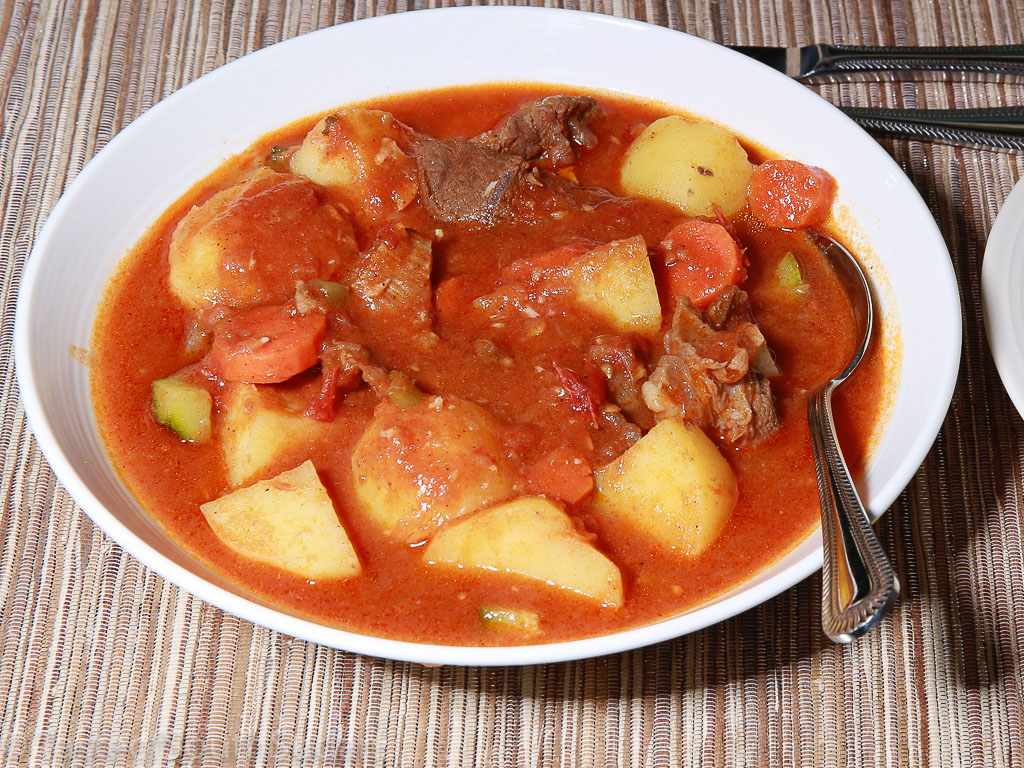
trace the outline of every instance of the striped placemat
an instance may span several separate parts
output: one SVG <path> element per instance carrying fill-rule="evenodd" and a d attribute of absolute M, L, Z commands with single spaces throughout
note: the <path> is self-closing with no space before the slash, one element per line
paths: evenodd
<path fill-rule="evenodd" d="M 892 554 L 905 594 L 891 618 L 866 639 L 842 648 L 824 641 L 818 626 L 819 585 L 814 577 L 768 603 L 697 634 L 630 653 L 566 664 L 507 669 L 433 668 L 362 657 L 289 638 L 225 614 L 166 583 L 121 550 L 92 524 L 53 477 L 27 426 L 13 372 L 13 317 L 19 281 L 35 235 L 65 186 L 117 131 L 181 85 L 252 50 L 327 25 L 421 6 L 404 0 L 340 2 L 37 2 L 0 0 L 0 94 L 3 106 L 0 146 L 0 543 L 0 759 L 6 765 L 148 766 L 291 765 L 418 766 L 789 766 L 1024 766 L 1024 558 L 1022 552 L 1024 429 L 1001 385 L 987 348 L 981 312 L 980 272 L 985 240 L 1002 201 L 1024 172 L 1024 156 L 890 139 L 881 140 L 922 193 L 950 245 L 964 308 L 964 360 L 954 404 L 929 457 L 877 529 Z M 730 44 L 821 42 L 934 45 L 1024 43 L 1022 0 L 792 3 L 788 0 L 571 0 L 545 3 L 646 20 Z M 1024 103 L 1023 85 L 937 82 L 876 82 L 823 85 L 817 89 L 836 104 L 929 107 L 998 106 Z"/>

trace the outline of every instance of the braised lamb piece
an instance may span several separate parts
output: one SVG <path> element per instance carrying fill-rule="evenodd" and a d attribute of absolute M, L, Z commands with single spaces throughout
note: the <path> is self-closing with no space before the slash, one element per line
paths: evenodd
<path fill-rule="evenodd" d="M 487 226 L 507 213 L 512 198 L 525 176 L 528 166 L 527 162 L 516 155 L 496 152 L 465 139 L 423 140 L 415 149 L 421 198 L 426 209 L 434 218 L 444 222 L 461 221 L 474 221 Z"/>
<path fill-rule="evenodd" d="M 605 335 L 597 338 L 590 348 L 588 358 L 605 376 L 608 396 L 614 404 L 618 406 L 630 421 L 646 431 L 655 425 L 655 417 L 644 401 L 641 389 L 643 382 L 647 376 L 647 368 L 635 345 L 628 337 Z"/>
<path fill-rule="evenodd" d="M 571 166 L 576 161 L 576 147 L 590 148 L 596 145 L 597 139 L 587 123 L 601 112 L 597 104 L 591 97 L 556 95 L 526 103 L 495 129 L 476 137 L 473 141 L 494 151 L 518 155 L 535 167 L 555 169 Z"/>
<path fill-rule="evenodd" d="M 702 314 L 687 298 L 676 299 L 671 326 L 664 336 L 664 352 L 642 388 L 643 399 L 657 420 L 678 416 L 728 443 L 756 445 L 771 436 L 780 425 L 767 376 L 776 372 L 763 336 L 753 320 L 746 293 L 732 285 L 721 291 Z"/>
<path fill-rule="evenodd" d="M 598 141 L 586 123 L 600 112 L 596 103 L 592 98 L 558 95 L 527 103 L 495 129 L 472 139 L 435 139 L 420 137 L 414 149 L 421 199 L 429 214 L 442 222 L 469 221 L 487 226 L 508 215 L 515 198 L 524 185 L 550 187 L 555 194 L 564 196 L 570 183 L 548 170 L 566 167 L 575 162 L 577 147 L 590 148 Z"/>

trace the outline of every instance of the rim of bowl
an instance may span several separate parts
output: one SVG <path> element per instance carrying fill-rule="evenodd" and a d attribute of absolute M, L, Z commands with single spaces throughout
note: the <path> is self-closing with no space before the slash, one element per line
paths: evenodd
<path fill-rule="evenodd" d="M 502 17 L 518 21 L 531 18 L 543 23 L 557 18 L 584 26 L 611 25 L 688 44 L 723 51 L 718 44 L 658 25 L 594 13 L 563 9 L 484 6 L 428 9 L 368 18 L 318 30 L 260 49 L 218 68 L 175 91 L 120 131 L 89 161 L 54 206 L 34 244 L 23 273 L 16 310 L 14 352 L 21 397 L 38 444 L 61 483 L 92 520 L 131 555 L 169 581 L 201 599 L 235 615 L 277 631 L 336 648 L 384 658 L 430 664 L 498 666 L 561 662 L 630 650 L 693 632 L 734 616 L 785 591 L 822 567 L 820 530 L 795 544 L 791 553 L 812 543 L 814 549 L 784 570 L 757 583 L 740 582 L 715 599 L 684 613 L 607 635 L 546 644 L 490 647 L 457 646 L 388 639 L 330 627 L 271 608 L 211 583 L 152 548 L 102 504 L 67 457 L 37 389 L 28 320 L 34 308 L 32 300 L 47 260 L 47 245 L 74 203 L 74 193 L 102 168 L 102 160 L 197 90 L 214 86 L 242 66 L 277 55 L 316 36 L 359 34 L 375 26 L 390 27 L 427 21 L 427 17 L 494 24 Z M 819 110 L 832 110 L 876 147 L 876 160 L 898 179 L 908 204 L 932 224 L 928 232 L 920 233 L 923 244 L 937 253 L 945 304 L 955 308 L 945 330 L 956 350 L 934 375 L 936 399 L 922 423 L 916 451 L 910 451 L 904 470 L 872 492 L 870 510 L 876 518 L 889 507 L 917 471 L 939 431 L 951 400 L 959 366 L 961 333 L 960 306 L 953 268 L 942 238 L 926 205 L 894 160 L 865 133 L 836 108 L 786 76 L 747 59 L 747 67 L 760 68 L 762 77 L 777 77 L 776 85 Z M 754 580 L 772 566 L 750 576 Z"/>

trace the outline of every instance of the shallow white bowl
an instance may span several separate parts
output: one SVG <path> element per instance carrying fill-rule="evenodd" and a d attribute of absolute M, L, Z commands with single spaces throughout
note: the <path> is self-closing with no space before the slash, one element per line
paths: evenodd
<path fill-rule="evenodd" d="M 768 600 L 821 567 L 821 536 L 813 534 L 779 562 L 742 585 L 689 613 L 645 627 L 580 641 L 517 648 L 464 648 L 390 641 L 321 626 L 248 598 L 172 542 L 128 494 L 107 462 L 91 413 L 87 369 L 70 355 L 70 347 L 88 347 L 95 309 L 114 266 L 167 207 L 219 164 L 267 132 L 302 117 L 380 94 L 492 81 L 526 81 L 583 86 L 650 97 L 713 120 L 782 155 L 826 168 L 838 179 L 841 206 L 856 232 L 853 245 L 868 257 L 883 315 L 902 334 L 903 350 L 899 383 L 886 430 L 860 486 L 875 517 L 891 504 L 921 464 L 947 411 L 958 369 L 961 335 L 958 296 L 948 253 L 927 208 L 900 169 L 868 135 L 808 89 L 725 48 L 659 27 L 581 12 L 518 8 L 461 8 L 399 14 L 347 24 L 275 45 L 217 70 L 168 97 L 123 131 L 85 167 L 54 209 L 36 243 L 22 280 L 16 318 L 15 354 L 23 401 L 38 441 L 60 480 L 96 523 L 129 552 L 170 581 L 225 610 L 280 631 L 331 646 L 377 656 L 431 663 L 484 665 L 550 662 L 618 652 L 694 631 Z M 816 620 L 819 606 L 807 605 L 808 620 Z"/>

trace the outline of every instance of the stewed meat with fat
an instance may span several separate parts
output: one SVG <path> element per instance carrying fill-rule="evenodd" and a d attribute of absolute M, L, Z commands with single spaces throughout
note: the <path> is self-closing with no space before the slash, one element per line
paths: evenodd
<path fill-rule="evenodd" d="M 426 209 L 436 219 L 447 222 L 468 221 L 488 225 L 508 215 L 518 191 L 525 185 L 550 187 L 556 196 L 566 194 L 566 187 L 576 186 L 546 171 L 566 167 L 575 163 L 577 147 L 589 148 L 596 145 L 597 139 L 586 123 L 600 112 L 596 101 L 590 97 L 556 95 L 527 103 L 495 129 L 470 139 L 435 139 L 420 136 L 414 148 L 421 198 Z"/>
<path fill-rule="evenodd" d="M 576 147 L 590 148 L 596 145 L 597 138 L 587 123 L 601 112 L 594 98 L 559 94 L 526 103 L 495 129 L 476 137 L 474 141 L 495 151 L 517 155 L 536 167 L 556 169 L 572 165 L 576 160 Z"/>
<path fill-rule="evenodd" d="M 719 293 L 702 315 L 687 298 L 676 299 L 671 326 L 664 336 L 664 353 L 641 388 L 644 402 L 658 420 L 677 416 L 697 425 L 729 444 L 758 444 L 772 435 L 779 425 L 768 376 L 776 372 L 763 336 L 754 322 L 745 292 L 731 285 Z"/>

